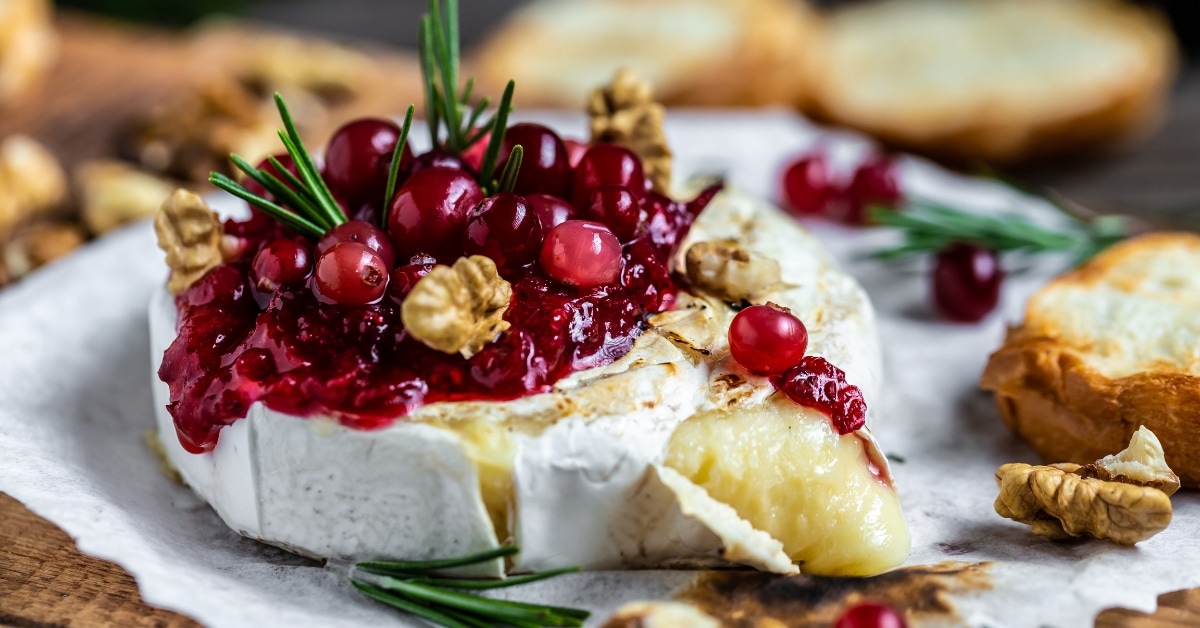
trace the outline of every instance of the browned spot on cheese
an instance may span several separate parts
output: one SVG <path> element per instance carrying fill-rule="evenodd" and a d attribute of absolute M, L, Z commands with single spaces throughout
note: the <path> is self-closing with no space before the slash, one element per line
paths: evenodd
<path fill-rule="evenodd" d="M 952 595 L 990 589 L 989 562 L 972 563 L 956 561 L 903 568 L 869 578 L 842 578 L 801 575 L 789 576 L 743 571 L 710 572 L 699 577 L 693 585 L 676 597 L 681 601 L 692 604 L 723 622 L 724 626 L 752 628 L 778 623 L 794 628 L 828 628 L 847 606 L 866 600 L 883 601 L 904 612 L 910 624 L 928 619 L 961 620 L 951 599 Z"/>

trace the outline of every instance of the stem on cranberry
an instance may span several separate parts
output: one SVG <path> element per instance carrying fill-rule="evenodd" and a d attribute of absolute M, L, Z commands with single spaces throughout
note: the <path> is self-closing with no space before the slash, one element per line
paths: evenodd
<path fill-rule="evenodd" d="M 935 307 L 942 316 L 950 320 L 960 322 L 977 322 L 986 317 L 998 305 L 1004 274 L 997 252 L 971 243 L 958 242 L 949 245 L 936 254 L 932 280 L 932 294 Z"/>
<path fill-rule="evenodd" d="M 611 283 L 617 279 L 620 270 L 622 249 L 619 239 L 604 225 L 593 221 L 570 220 L 555 227 L 548 232 L 541 249 L 540 260 L 543 270 L 552 278 L 567 285 L 585 288 Z"/>
<path fill-rule="evenodd" d="M 394 266 L 396 257 L 393 246 L 386 232 L 372 223 L 359 220 L 351 220 L 330 230 L 318 241 L 316 249 L 319 256 L 335 245 L 342 242 L 357 242 L 365 245 L 375 251 L 381 258 L 389 270 Z"/>
<path fill-rule="evenodd" d="M 326 301 L 346 306 L 363 305 L 377 301 L 384 295 L 387 287 L 389 271 L 380 255 L 366 245 L 356 242 L 339 242 L 319 256 L 316 266 L 313 285 L 316 296 Z"/>
<path fill-rule="evenodd" d="M 465 253 L 469 255 L 479 254 L 491 258 L 501 271 L 513 270 L 533 260 L 539 253 L 544 237 L 544 231 L 539 217 L 529 206 L 525 198 L 517 194 L 501 192 L 483 200 L 473 210 L 466 229 Z"/>
<path fill-rule="evenodd" d="M 809 334 L 804 324 L 788 310 L 774 304 L 748 306 L 736 315 L 730 325 L 728 337 L 732 357 L 741 365 L 752 372 L 762 375 L 780 375 L 801 361 L 807 348 Z"/>
<path fill-rule="evenodd" d="M 432 167 L 415 173 L 399 190 L 388 214 L 388 233 L 398 255 L 410 255 L 418 251 L 424 251 L 444 262 L 451 262 L 462 254 L 464 233 L 470 210 L 483 200 L 483 192 L 468 172 L 442 167 Z"/>

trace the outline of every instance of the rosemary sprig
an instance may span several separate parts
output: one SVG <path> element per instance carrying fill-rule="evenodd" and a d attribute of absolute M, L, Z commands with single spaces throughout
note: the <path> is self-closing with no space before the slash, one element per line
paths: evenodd
<path fill-rule="evenodd" d="M 278 133 L 300 176 L 293 174 L 274 157 L 268 157 L 268 163 L 275 172 L 267 169 L 257 169 L 236 154 L 229 156 L 234 165 L 274 197 L 278 203 L 256 194 L 224 174 L 216 172 L 210 173 L 209 181 L 218 187 L 248 202 L 302 235 L 317 239 L 330 229 L 348 220 L 322 179 L 296 128 L 294 121 L 282 97 L 276 92 L 275 101 L 285 128 Z"/>
<path fill-rule="evenodd" d="M 457 558 L 426 561 L 365 561 L 356 563 L 350 577 L 351 584 L 359 591 L 375 600 L 448 628 L 484 628 L 499 625 L 524 626 L 581 626 L 591 613 L 580 609 L 498 600 L 463 591 L 501 588 L 520 585 L 577 571 L 577 567 L 561 569 L 498 580 L 467 580 L 440 577 L 435 572 L 451 568 L 478 564 L 516 554 L 520 550 L 515 546 L 504 546 Z M 360 571 L 370 575 L 361 578 L 355 574 Z"/>
<path fill-rule="evenodd" d="M 514 189 L 519 172 L 523 159 L 523 147 L 520 145 L 514 145 L 498 183 L 495 191 L 506 192 L 510 192 Z"/>
<path fill-rule="evenodd" d="M 888 262 L 920 254 L 935 252 L 954 242 L 973 242 L 997 252 L 1020 251 L 1028 253 L 1063 252 L 1073 253 L 1078 264 L 1128 235 L 1124 219 L 1118 216 L 1107 216 L 1086 220 L 1073 216 L 1070 225 L 1062 230 L 1048 229 L 1018 215 L 986 215 L 967 212 L 921 201 L 910 201 L 903 211 L 879 207 L 870 208 L 871 218 L 875 225 L 900 229 L 904 236 L 903 244 L 874 253 L 872 257 Z"/>
<path fill-rule="evenodd" d="M 382 227 L 387 230 L 388 224 L 388 214 L 398 178 L 403 154 L 411 127 L 412 120 L 414 115 L 415 107 L 411 104 L 406 113 L 396 145 L 392 155 L 382 208 Z"/>

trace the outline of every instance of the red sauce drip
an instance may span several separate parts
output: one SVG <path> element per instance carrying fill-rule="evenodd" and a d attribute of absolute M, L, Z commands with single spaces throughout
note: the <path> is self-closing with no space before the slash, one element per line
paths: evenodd
<path fill-rule="evenodd" d="M 888 465 L 877 448 L 872 446 L 869 440 L 859 432 L 855 432 L 854 435 L 859 440 L 862 445 L 867 464 L 868 471 L 875 480 L 890 488 L 894 487 L 893 480 L 888 471 Z"/>
<path fill-rule="evenodd" d="M 839 434 L 844 435 L 862 428 L 865 424 L 867 407 L 861 391 L 858 387 L 847 382 L 845 372 L 819 356 L 805 356 L 798 364 L 772 380 L 777 389 L 781 390 L 795 403 L 816 409 L 828 415 L 833 426 Z"/>
<path fill-rule="evenodd" d="M 511 329 L 470 359 L 434 351 L 408 336 L 401 322 L 400 307 L 387 298 L 375 304 L 351 308 L 318 302 L 307 284 L 264 299 L 253 292 L 248 275 L 254 254 L 272 240 L 289 235 L 277 224 L 256 219 L 226 223 L 226 232 L 246 240 L 239 258 L 213 270 L 176 298 L 180 330 L 166 353 L 158 375 L 170 387 L 170 409 L 182 446 L 193 454 L 212 450 L 222 428 L 245 416 L 253 403 L 262 402 L 273 410 L 298 416 L 331 415 L 347 426 L 360 429 L 379 429 L 429 403 L 444 401 L 502 401 L 549 391 L 556 381 L 574 372 L 610 363 L 627 353 L 643 330 L 646 316 L 674 306 L 678 288 L 669 271 L 671 255 L 694 219 L 720 189 L 714 186 L 686 205 L 650 193 L 645 229 L 623 249 L 623 269 L 617 282 L 581 291 L 551 281 L 534 262 L 505 277 L 513 284 L 513 299 L 505 315 Z"/>

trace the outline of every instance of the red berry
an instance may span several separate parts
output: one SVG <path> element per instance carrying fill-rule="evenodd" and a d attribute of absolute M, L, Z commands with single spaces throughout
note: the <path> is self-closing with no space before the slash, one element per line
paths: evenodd
<path fill-rule="evenodd" d="M 324 179 L 336 197 L 351 206 L 356 207 L 368 201 L 381 200 L 384 195 L 392 158 L 402 129 L 392 121 L 374 118 L 362 118 L 347 123 L 335 132 L 328 145 L 325 156 Z M 406 145 L 403 151 L 401 161 L 402 166 L 413 160 L 411 149 Z"/>
<path fill-rule="evenodd" d="M 318 258 L 314 275 L 314 285 L 317 296 L 340 305 L 362 305 L 374 302 L 382 297 L 387 287 L 389 270 L 376 252 L 365 245 L 357 242 L 340 242 L 330 248 Z"/>
<path fill-rule="evenodd" d="M 934 303 L 937 309 L 945 318 L 960 322 L 976 322 L 987 316 L 998 304 L 1004 274 L 997 252 L 969 243 L 952 243 L 938 252 L 932 276 L 932 291 Z"/>
<path fill-rule="evenodd" d="M 846 608 L 835 622 L 834 628 L 908 628 L 905 620 L 901 613 L 890 606 L 877 602 L 862 602 Z"/>
<path fill-rule="evenodd" d="M 519 144 L 523 149 L 523 157 L 513 191 L 519 194 L 545 193 L 563 197 L 568 195 L 571 183 L 571 171 L 567 149 L 562 140 L 550 129 L 542 125 L 533 123 L 519 123 L 506 128 L 501 153 L 501 162 L 497 167 L 497 172 L 502 172 L 513 147 Z"/>
<path fill-rule="evenodd" d="M 471 209 L 483 199 L 483 194 L 475 180 L 467 172 L 443 167 L 432 167 L 417 172 L 401 187 L 392 203 L 388 223 L 388 233 L 398 255 L 409 255 L 418 251 L 427 252 L 442 261 L 450 262 L 461 255 L 465 227 Z"/>
<path fill-rule="evenodd" d="M 485 199 L 474 208 L 466 231 L 465 253 L 469 255 L 478 254 L 491 258 L 501 270 L 515 269 L 533 260 L 539 253 L 544 236 L 544 232 L 538 215 L 532 211 L 524 197 L 511 193 L 499 193 Z"/>
<path fill-rule="evenodd" d="M 590 147 L 590 143 L 583 141 L 564 137 L 563 141 L 567 150 L 569 167 L 573 170 L 577 167 L 583 156 Z"/>
<path fill-rule="evenodd" d="M 484 133 L 482 137 L 463 151 L 461 155 L 463 162 L 473 170 L 477 172 L 481 167 L 483 159 L 490 141 L 491 132 L 489 131 Z"/>
<path fill-rule="evenodd" d="M 268 200 L 275 200 L 274 196 L 269 193 L 257 182 L 247 177 L 244 182 L 244 187 L 251 192 Z M 270 162 L 268 158 L 264 158 L 257 165 L 255 169 L 265 171 L 286 184 L 287 180 Z M 289 154 L 287 152 L 273 155 L 274 158 L 280 162 L 286 169 L 299 178 L 298 170 Z"/>
<path fill-rule="evenodd" d="M 646 185 L 642 163 L 632 151 L 619 145 L 608 143 L 602 143 L 591 146 L 582 158 L 575 169 L 573 185 L 573 201 L 576 207 L 586 207 L 588 197 L 592 190 L 601 185 L 610 184 L 625 186 L 639 198 L 645 193 Z"/>
<path fill-rule="evenodd" d="M 531 194 L 526 197 L 529 206 L 538 216 L 544 230 L 548 230 L 553 227 L 566 221 L 575 218 L 576 211 L 569 203 L 561 198 L 547 194 Z"/>
<path fill-rule="evenodd" d="M 606 184 L 596 188 L 590 193 L 585 209 L 585 215 L 589 218 L 607 225 L 621 241 L 629 241 L 635 236 L 642 220 L 640 203 L 628 188 L 618 185 Z"/>
<path fill-rule="evenodd" d="M 820 356 L 805 356 L 798 363 L 773 380 L 776 387 L 781 390 L 795 403 L 819 410 L 829 416 L 833 426 L 839 434 L 846 434 L 862 428 L 865 424 L 867 408 L 860 389 L 846 381 L 844 372 Z"/>
<path fill-rule="evenodd" d="M 622 247 L 617 237 L 604 225 L 592 221 L 569 220 L 551 229 L 547 234 L 540 253 L 541 266 L 550 277 L 567 285 L 585 288 L 611 283 L 616 280 L 620 270 L 622 257 Z"/>
<path fill-rule="evenodd" d="M 464 171 L 471 173 L 475 172 L 461 156 L 440 150 L 434 150 L 415 157 L 409 165 L 405 173 L 407 179 L 426 169 L 438 167 Z"/>
<path fill-rule="evenodd" d="M 799 362 L 807 349 L 808 335 L 805 325 L 789 311 L 774 304 L 748 306 L 736 315 L 730 325 L 728 335 L 731 354 L 738 363 L 752 372 L 762 375 L 779 375 Z"/>
<path fill-rule="evenodd" d="M 387 268 L 391 269 L 395 263 L 395 255 L 394 248 L 386 232 L 374 224 L 358 220 L 352 220 L 331 229 L 318 241 L 316 249 L 319 256 L 335 245 L 342 242 L 357 242 L 365 245 L 375 251 L 382 259 Z"/>
<path fill-rule="evenodd" d="M 798 216 L 814 216 L 822 214 L 826 210 L 830 196 L 833 191 L 826 159 L 824 153 L 814 153 L 800 157 L 787 166 L 784 172 L 782 182 L 782 192 L 784 208 Z"/>
<path fill-rule="evenodd" d="M 395 268 L 390 275 L 387 291 L 388 297 L 398 304 L 402 303 L 419 280 L 430 272 L 437 263 L 433 257 L 422 254 L 417 254 L 410 259 L 408 264 Z"/>
<path fill-rule="evenodd" d="M 902 197 L 895 171 L 895 162 L 885 155 L 874 155 L 858 166 L 851 182 L 845 193 L 845 205 L 843 221 L 849 224 L 860 225 L 869 222 L 868 210 L 875 205 L 891 208 L 895 207 Z"/>
<path fill-rule="evenodd" d="M 255 256 L 252 262 L 252 277 L 258 290 L 265 294 L 272 294 L 280 288 L 298 285 L 306 279 L 312 269 L 309 249 L 304 245 L 292 239 L 277 239 L 261 249 Z"/>

